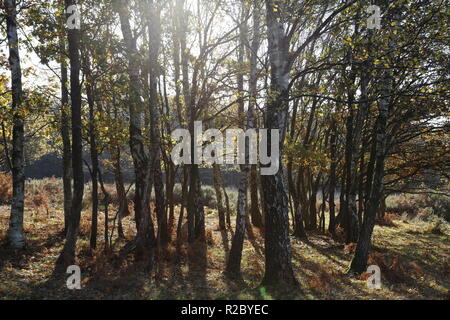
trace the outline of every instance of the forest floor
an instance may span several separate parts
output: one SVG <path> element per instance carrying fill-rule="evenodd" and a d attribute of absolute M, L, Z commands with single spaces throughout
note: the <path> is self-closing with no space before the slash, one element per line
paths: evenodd
<path fill-rule="evenodd" d="M 373 238 L 374 244 L 369 263 L 380 266 L 382 274 L 382 288 L 378 290 L 369 290 L 363 276 L 359 278 L 346 274 L 354 247 L 334 240 L 327 234 L 309 232 L 309 241 L 302 241 L 292 238 L 293 260 L 294 270 L 300 286 L 296 292 L 271 294 L 259 286 L 264 272 L 263 240 L 259 230 L 254 229 L 255 239 L 245 240 L 242 263 L 243 281 L 233 281 L 224 276 L 226 253 L 231 245 L 232 231 L 217 232 L 217 213 L 213 210 L 207 210 L 207 245 L 196 243 L 190 248 L 183 247 L 179 253 L 171 246 L 162 252 L 158 261 L 158 266 L 152 276 L 140 272 L 130 259 L 117 266 L 115 254 L 103 254 L 103 228 L 99 229 L 99 249 L 95 252 L 89 252 L 90 211 L 83 212 L 78 245 L 78 263 L 82 271 L 82 290 L 70 290 L 66 288 L 66 280 L 69 275 L 58 276 L 53 274 L 54 265 L 63 244 L 62 230 L 63 215 L 60 209 L 50 208 L 48 216 L 45 210 L 27 210 L 25 216 L 25 228 L 28 247 L 25 251 L 15 252 L 3 247 L 9 216 L 9 206 L 0 206 L 0 299 L 306 299 L 450 299 L 450 238 L 448 224 L 438 229 L 425 222 L 410 220 L 397 216 L 389 226 L 376 226 Z M 133 238 L 134 223 L 130 216 L 123 221 L 127 239 Z M 124 244 L 124 240 L 115 240 L 115 253 Z M 99 225 L 104 224 L 101 217 Z"/>

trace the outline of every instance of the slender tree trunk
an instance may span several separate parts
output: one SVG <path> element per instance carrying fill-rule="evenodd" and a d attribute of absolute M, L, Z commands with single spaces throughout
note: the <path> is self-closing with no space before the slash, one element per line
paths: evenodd
<path fill-rule="evenodd" d="M 291 195 L 292 201 L 293 226 L 294 229 L 293 236 L 300 239 L 306 239 L 307 237 L 304 225 L 301 202 L 299 193 L 301 192 L 299 185 L 300 180 L 303 178 L 299 176 L 304 172 L 299 168 L 297 179 L 297 183 L 295 183 L 293 169 L 293 157 L 290 155 L 288 159 L 287 170 L 287 177 L 290 195 Z M 292 142 L 295 137 L 295 125 L 297 117 L 298 107 L 299 103 L 297 99 L 294 103 L 293 111 L 291 119 L 290 138 Z"/>
<path fill-rule="evenodd" d="M 158 234 L 161 246 L 167 245 L 170 241 L 170 237 L 168 229 L 168 217 L 167 212 L 165 209 L 165 196 L 163 180 L 161 166 L 161 159 L 157 159 L 160 161 L 155 161 L 154 179 L 155 195 L 155 204 L 156 212 L 158 223 Z"/>
<path fill-rule="evenodd" d="M 325 217 L 326 205 L 327 193 L 326 191 L 328 182 L 322 186 L 322 199 L 321 212 L 319 226 L 321 231 L 324 232 L 325 232 Z"/>
<path fill-rule="evenodd" d="M 245 154 L 246 164 L 241 165 L 242 176 L 238 192 L 237 208 L 236 227 L 226 268 L 226 273 L 231 276 L 236 277 L 241 277 L 241 263 L 243 246 L 246 227 L 246 221 L 248 209 L 247 198 L 248 190 L 249 166 L 247 165 L 249 158 L 249 149 L 248 140 L 245 143 Z M 246 15 L 245 6 L 242 2 L 241 13 L 241 19 L 239 28 L 240 34 L 239 40 L 238 61 L 240 66 L 239 70 L 245 68 L 244 64 L 245 44 L 248 30 L 247 28 L 247 24 L 244 20 Z M 242 72 L 238 72 L 237 77 L 238 92 L 239 96 L 238 105 L 238 112 L 240 115 L 244 115 L 244 101 L 243 97 L 244 93 L 244 76 Z M 241 123 L 241 127 L 245 129 L 245 126 L 252 128 L 255 126 L 254 111 L 251 104 L 247 116 L 247 125 L 245 125 L 245 117 Z"/>
<path fill-rule="evenodd" d="M 345 171 L 342 175 L 341 173 L 340 181 L 340 185 L 339 206 L 339 210 L 338 214 L 336 218 L 336 226 L 338 226 L 342 227 L 344 223 L 345 202 Z"/>
<path fill-rule="evenodd" d="M 168 232 L 170 237 L 172 236 L 175 220 L 175 208 L 174 197 L 175 177 L 176 171 L 175 167 L 173 163 L 169 158 L 167 166 L 168 168 L 167 179 L 166 190 L 167 196 L 168 218 Z"/>
<path fill-rule="evenodd" d="M 219 180 L 220 182 L 220 165 L 214 163 L 213 168 L 213 181 L 216 197 L 217 206 L 219 219 L 219 230 L 225 230 L 226 228 L 225 214 L 226 214 L 222 192 L 221 186 Z"/>
<path fill-rule="evenodd" d="M 174 18 L 173 25 L 174 32 L 173 33 L 173 50 L 174 72 L 175 100 L 178 119 L 178 126 L 181 127 L 183 123 L 183 117 L 181 95 L 181 90 L 182 90 L 180 82 L 181 72 L 181 62 L 180 58 L 181 44 L 180 45 L 181 37 L 181 30 L 182 26 L 180 20 L 181 20 L 182 4 L 181 0 L 177 0 L 173 11 Z"/>
<path fill-rule="evenodd" d="M 359 190 L 358 200 L 359 204 L 357 209 L 356 199 L 358 191 L 358 187 L 362 185 L 358 179 L 362 175 L 362 171 L 364 160 L 364 146 L 361 146 L 362 136 L 365 121 L 369 108 L 367 91 L 369 83 L 369 75 L 366 64 L 364 64 L 361 79 L 361 98 L 363 102 L 361 103 L 356 116 L 353 132 L 352 152 L 351 177 L 352 180 L 349 195 L 350 202 L 349 206 L 351 210 L 353 226 L 353 233 L 352 240 L 356 240 L 359 236 L 362 212 L 361 207 L 362 189 Z M 357 171 L 359 167 L 361 170 Z"/>
<path fill-rule="evenodd" d="M 352 102 L 349 103 L 350 110 L 350 114 L 347 119 L 347 135 L 346 140 L 345 163 L 345 190 L 344 217 L 343 215 L 344 222 L 344 226 L 346 237 L 346 243 L 353 243 L 357 242 L 359 234 L 359 223 L 356 214 L 356 195 L 354 191 L 354 179 L 353 179 L 355 170 L 354 165 L 353 143 L 354 143 L 354 119 L 352 107 Z M 352 101 L 352 97 L 351 95 L 350 101 Z"/>
<path fill-rule="evenodd" d="M 98 181 L 99 163 L 97 145 L 96 137 L 95 114 L 94 106 L 95 106 L 94 96 L 94 91 L 92 87 L 92 83 L 90 79 L 86 89 L 87 93 L 89 109 L 89 131 L 90 151 L 90 155 L 92 166 L 92 219 L 91 224 L 90 247 L 92 249 L 96 249 L 97 244 L 98 224 L 98 207 L 99 203 L 98 192 Z"/>
<path fill-rule="evenodd" d="M 177 127 L 183 127 L 183 107 L 181 95 L 181 92 L 185 85 L 182 81 L 186 77 L 187 77 L 185 69 L 183 69 L 183 79 L 181 79 L 181 58 L 183 54 L 181 44 L 183 38 L 184 51 L 185 49 L 185 38 L 183 30 L 182 16 L 183 10 L 183 0 L 176 0 L 173 10 L 174 19 L 173 22 L 173 52 L 174 70 L 175 100 L 178 119 L 178 123 Z M 181 231 L 183 224 L 184 213 L 186 206 L 186 193 L 188 176 L 186 166 L 183 166 L 183 171 L 182 192 L 179 217 L 177 227 L 177 237 L 176 242 L 178 247 L 180 246 L 182 238 Z"/>
<path fill-rule="evenodd" d="M 63 182 L 64 204 L 64 234 L 66 234 L 68 229 L 68 224 L 72 202 L 72 176 L 71 161 L 72 163 L 71 154 L 70 127 L 69 92 L 67 87 L 68 79 L 68 71 L 66 62 L 64 56 L 65 48 L 64 41 L 61 37 L 60 43 L 61 42 L 61 98 L 61 134 L 63 145 L 63 173 L 62 178 Z"/>
<path fill-rule="evenodd" d="M 329 226 L 328 231 L 334 236 L 336 232 L 335 215 L 335 201 L 336 179 L 336 173 L 337 159 L 336 155 L 337 143 L 337 132 L 336 121 L 334 118 L 332 121 L 331 130 L 332 130 L 330 142 L 330 153 L 331 161 L 330 172 L 329 195 Z"/>
<path fill-rule="evenodd" d="M 122 172 L 121 167 L 121 154 L 120 147 L 116 147 L 115 156 L 113 156 L 114 166 L 114 174 L 116 190 L 118 198 L 119 205 L 118 220 L 118 236 L 123 239 L 125 237 L 122 224 L 122 219 L 130 215 L 127 197 L 124 184 Z"/>
<path fill-rule="evenodd" d="M 309 175 L 311 183 L 311 194 L 309 200 L 309 222 L 308 226 L 310 230 L 316 230 L 317 228 L 317 196 L 319 184 L 321 178 L 320 174 L 319 177 L 315 180 L 317 181 L 313 181 L 314 179 L 313 174 L 309 171 Z"/>
<path fill-rule="evenodd" d="M 392 90 L 392 73 L 390 69 L 384 71 L 381 81 L 381 97 L 378 106 L 379 115 L 376 122 L 375 133 L 375 138 L 373 142 L 375 145 L 372 150 L 372 154 L 375 158 L 374 163 L 373 179 L 371 179 L 371 183 L 370 194 L 362 228 L 353 259 L 350 265 L 349 270 L 356 273 L 363 273 L 366 269 L 371 243 L 371 239 L 375 223 L 376 216 L 384 196 L 384 175 L 388 136 L 387 132 L 388 122 L 388 118 L 391 106 L 390 97 Z M 394 47 L 396 43 L 395 33 L 391 33 L 389 41 L 389 47 L 394 53 Z"/>
<path fill-rule="evenodd" d="M 98 173 L 98 180 L 100 184 L 102 192 L 104 196 L 104 245 L 105 243 L 104 251 L 107 252 L 109 251 L 109 205 L 111 201 L 111 197 L 109 193 L 108 193 L 106 189 L 103 181 L 103 177 L 101 172 L 99 168 Z"/>
<path fill-rule="evenodd" d="M 241 266 L 242 252 L 243 246 L 246 227 L 247 203 L 247 199 L 246 195 L 248 187 L 248 182 L 247 177 L 243 177 L 241 180 L 238 192 L 237 214 L 236 221 L 236 229 L 233 237 L 232 244 L 228 260 L 226 267 L 226 273 L 233 277 L 241 277 Z"/>
<path fill-rule="evenodd" d="M 379 118 L 377 118 L 374 129 L 373 128 L 372 141 L 372 146 L 371 146 L 369 162 L 367 166 L 366 180 L 365 189 L 365 194 L 364 205 L 366 212 L 367 212 L 369 204 L 371 192 L 372 192 L 373 181 L 373 177 L 375 168 L 376 158 L 376 148 L 377 144 L 375 142 L 377 138 L 377 130 Z"/>
<path fill-rule="evenodd" d="M 377 134 L 375 142 L 376 144 L 376 156 L 373 182 L 367 213 L 366 213 L 359 240 L 356 248 L 355 255 L 350 266 L 350 271 L 361 273 L 366 270 L 367 262 L 376 215 L 380 206 L 380 203 L 383 197 L 383 184 L 387 134 L 387 121 L 389 110 L 389 98 L 382 98 L 379 104 L 379 114 L 377 124 Z M 384 89 L 382 94 L 387 96 L 387 89 L 389 86 L 389 79 L 384 79 L 383 82 Z"/>
<path fill-rule="evenodd" d="M 219 166 L 216 170 L 215 172 L 213 167 L 213 170 L 215 187 L 217 187 L 216 193 L 216 197 L 219 191 L 220 195 L 225 218 L 225 226 L 231 227 L 231 210 L 229 197 L 225 186 L 223 176 Z"/>
<path fill-rule="evenodd" d="M 94 84 L 95 80 L 92 75 L 91 63 L 89 55 L 91 53 L 87 51 L 85 46 L 81 46 L 81 50 L 83 53 L 83 72 L 87 80 L 86 92 L 89 110 L 89 132 L 90 156 L 92 168 L 91 172 L 91 183 L 92 187 L 91 191 L 92 203 L 91 228 L 90 241 L 90 249 L 95 250 L 97 246 L 98 224 L 99 191 L 98 189 L 99 167 L 99 156 L 97 146 L 95 115 L 95 91 Z"/>
<path fill-rule="evenodd" d="M 261 4 L 254 2 L 253 5 L 253 36 L 251 44 L 250 61 L 249 91 L 249 112 L 254 117 L 255 127 L 256 125 L 256 117 L 255 112 L 257 97 L 257 87 L 259 75 L 258 74 L 258 53 L 261 42 L 261 32 L 260 28 L 261 20 Z M 258 193 L 258 170 L 257 165 L 251 165 L 250 168 L 249 184 L 250 192 L 250 213 L 252 224 L 257 227 L 263 229 L 263 220 L 259 206 Z"/>
<path fill-rule="evenodd" d="M 219 184 L 221 185 L 223 194 L 225 199 L 226 217 L 226 223 L 230 229 L 231 227 L 231 209 L 229 196 L 224 183 L 222 174 L 220 172 L 219 178 L 220 176 Z"/>
<path fill-rule="evenodd" d="M 181 189 L 182 195 L 180 213 L 178 221 L 177 230 L 177 248 L 179 248 L 181 244 L 182 238 L 182 231 L 184 215 L 187 203 L 187 189 L 189 181 L 188 182 L 189 178 L 188 169 L 185 165 L 183 168 L 183 174 L 182 191 Z"/>
<path fill-rule="evenodd" d="M 186 44 L 187 16 L 184 11 L 184 0 L 176 0 L 176 11 L 179 18 L 179 36 L 181 52 L 181 64 L 182 78 L 183 94 L 186 108 L 189 117 L 188 126 L 191 136 L 191 141 L 194 141 L 194 122 L 196 118 L 196 109 L 194 104 L 195 100 L 195 96 L 191 95 L 189 75 L 189 51 Z M 198 185 L 198 165 L 192 163 L 189 167 L 189 190 L 187 200 L 188 239 L 189 243 L 195 242 L 197 225 L 199 222 L 196 218 L 198 214 L 200 191 L 197 189 Z M 198 69 L 196 67 L 192 79 L 192 88 L 195 89 Z M 194 158 L 194 143 L 191 143 L 191 154 Z"/>
<path fill-rule="evenodd" d="M 250 194 L 250 211 L 251 221 L 254 226 L 258 228 L 263 229 L 264 227 L 262 215 L 259 207 L 258 190 L 258 169 L 256 165 L 251 165 L 250 170 L 249 182 Z"/>
<path fill-rule="evenodd" d="M 297 284 L 292 267 L 291 256 L 291 248 L 289 235 L 288 202 L 282 168 L 274 175 L 265 175 L 261 176 L 264 198 L 264 204 L 266 208 L 265 223 L 265 272 L 263 285 L 280 287 L 287 286 L 296 286 Z M 285 30 L 280 15 L 280 9 L 276 10 L 272 1 L 266 0 L 268 33 L 268 46 L 271 69 L 271 79 L 270 98 L 267 102 L 266 128 L 280 130 L 280 151 L 284 140 L 288 108 L 288 99 L 289 95 L 288 88 L 290 78 L 289 73 L 288 61 L 289 49 L 286 42 Z M 268 141 L 268 151 L 271 143 L 271 137 Z M 281 165 L 281 153 L 279 161 Z"/>
<path fill-rule="evenodd" d="M 6 135 L 5 121 L 3 119 L 1 122 L 2 136 L 2 138 L 3 146 L 5 154 L 5 160 L 9 171 L 12 171 L 12 166 L 13 168 L 12 161 L 10 155 L 9 148 L 8 139 Z"/>
<path fill-rule="evenodd" d="M 198 204 L 196 200 L 198 196 L 196 186 L 197 186 L 196 182 L 197 178 L 197 170 L 195 164 L 190 166 L 189 184 L 189 188 L 187 204 L 187 209 L 188 231 L 188 242 L 193 243 L 196 237 L 195 234 L 196 222 L 195 218 L 197 212 Z"/>
<path fill-rule="evenodd" d="M 304 179 L 304 172 L 303 168 L 299 168 L 297 175 L 297 180 L 295 186 L 293 181 L 290 182 L 292 187 L 291 190 L 291 194 L 293 195 L 294 217 L 294 230 L 293 234 L 296 238 L 303 239 L 307 239 L 307 236 L 305 228 L 305 217 L 303 216 L 303 212 L 308 212 L 306 204 L 306 192 L 301 186 Z M 287 179 L 293 180 L 292 175 Z M 288 166 L 288 170 L 292 170 L 291 167 Z"/>
<path fill-rule="evenodd" d="M 365 155 L 366 147 L 369 143 L 369 138 L 362 138 L 363 132 L 367 132 L 369 131 L 364 129 L 364 120 L 367 119 L 370 110 L 369 107 L 369 97 L 368 93 L 370 80 L 371 71 L 370 70 L 371 66 L 370 62 L 372 58 L 371 55 L 372 50 L 371 37 L 372 33 L 369 29 L 366 36 L 367 40 L 367 46 L 366 50 L 368 54 L 367 60 L 362 64 L 361 73 L 361 95 L 360 112 L 357 121 L 357 133 L 359 136 L 355 139 L 358 140 L 360 168 L 358 177 L 359 179 L 357 183 L 355 180 L 355 186 L 358 182 L 358 217 L 361 224 L 363 220 L 363 215 L 365 208 L 365 192 L 366 191 L 364 184 Z M 362 144 L 359 148 L 359 143 L 362 139 Z"/>
<path fill-rule="evenodd" d="M 8 46 L 9 50 L 9 60 L 11 72 L 12 94 L 13 130 L 12 172 L 13 180 L 13 195 L 9 227 L 7 237 L 8 244 L 13 248 L 24 248 L 26 244 L 23 230 L 24 210 L 25 183 L 24 166 L 24 119 L 22 111 L 24 107 L 22 100 L 22 76 L 19 49 L 19 41 L 17 31 L 17 13 L 16 0 L 5 0 L 4 3 L 7 15 L 6 16 Z"/>
<path fill-rule="evenodd" d="M 166 245 L 169 241 L 167 218 L 167 214 L 165 208 L 165 198 L 163 180 L 161 166 L 161 136 L 159 123 L 161 121 L 157 88 L 158 80 L 160 73 L 160 69 L 158 60 L 161 41 L 161 30 L 160 9 L 154 0 L 148 0 L 147 13 L 146 17 L 147 21 L 147 27 L 149 34 L 149 55 L 150 85 L 150 98 L 149 103 L 150 115 L 151 137 L 152 142 L 151 152 L 154 157 L 153 175 L 155 191 L 155 200 L 156 212 L 158 223 L 158 240 L 162 245 Z"/>
<path fill-rule="evenodd" d="M 357 72 L 356 71 L 356 65 L 354 64 L 353 51 L 352 47 L 347 49 L 347 58 L 350 68 L 349 75 L 343 74 L 348 77 L 347 86 L 348 109 L 349 114 L 346 120 L 346 128 L 345 161 L 344 165 L 345 183 L 345 192 L 344 223 L 344 228 L 346 236 L 346 243 L 353 243 L 357 242 L 359 234 L 359 221 L 357 216 L 356 201 L 356 180 L 357 168 L 355 164 L 357 161 L 358 157 L 355 153 L 357 149 L 356 143 L 359 143 L 360 131 L 361 130 L 362 118 L 361 110 L 359 110 L 355 118 L 354 104 L 356 91 L 355 86 Z M 354 37 L 357 37 L 358 33 L 358 27 L 355 25 Z"/>
<path fill-rule="evenodd" d="M 74 264 L 75 260 L 76 244 L 78 236 L 84 190 L 84 178 L 82 152 L 83 151 L 82 144 L 81 99 L 80 68 L 81 70 L 80 54 L 79 50 L 80 46 L 80 30 L 76 29 L 68 29 L 68 35 L 70 66 L 71 102 L 72 124 L 72 166 L 74 182 L 74 191 L 72 203 L 71 212 L 65 243 L 62 251 L 56 263 L 56 269 L 61 272 L 65 272 L 67 267 Z M 76 5 L 76 0 L 65 0 L 66 10 L 69 6 Z"/>
<path fill-rule="evenodd" d="M 195 196 L 196 197 L 195 202 L 196 206 L 195 217 L 195 238 L 200 240 L 203 241 L 206 239 L 206 231 L 205 218 L 204 205 L 201 200 L 202 196 L 201 186 L 201 182 L 199 174 L 198 166 L 195 166 L 196 174 L 195 172 L 196 182 L 196 188 L 197 192 Z"/>
<path fill-rule="evenodd" d="M 360 168 L 358 178 L 358 218 L 361 223 L 362 223 L 363 219 L 364 205 L 364 172 L 365 164 L 364 155 L 364 151 L 362 151 L 360 157 Z"/>
<path fill-rule="evenodd" d="M 125 254 L 135 247 L 136 260 L 142 260 L 145 269 L 149 270 L 153 267 L 154 251 L 156 241 L 153 221 L 152 221 L 149 210 L 151 188 L 153 184 L 152 169 L 154 157 L 150 155 L 146 143 L 142 130 L 143 125 L 142 121 L 144 113 L 144 106 L 140 100 L 141 94 L 139 85 L 140 81 L 140 72 L 136 39 L 132 32 L 130 22 L 130 14 L 127 1 L 123 0 L 116 0 L 115 3 L 116 10 L 118 11 L 128 60 L 129 86 L 130 136 L 130 146 L 134 164 L 135 176 L 135 212 L 138 229 L 135 241 L 121 253 Z"/>
<path fill-rule="evenodd" d="M 310 168 L 299 168 L 302 173 L 300 176 L 305 176 L 307 177 L 306 181 L 299 181 L 304 188 L 299 188 L 300 195 L 299 196 L 302 201 L 302 208 L 306 214 L 304 218 L 306 218 L 305 222 L 307 230 L 316 230 L 317 226 L 316 195 L 313 186 L 313 175 Z M 316 110 L 320 100 L 314 97 L 308 119 L 306 131 L 303 143 L 305 150 L 309 150 L 313 134 L 313 127 L 314 121 L 316 117 Z M 320 75 L 316 81 L 319 85 L 321 76 Z M 307 195 L 308 195 L 307 188 L 310 192 L 308 198 Z"/>

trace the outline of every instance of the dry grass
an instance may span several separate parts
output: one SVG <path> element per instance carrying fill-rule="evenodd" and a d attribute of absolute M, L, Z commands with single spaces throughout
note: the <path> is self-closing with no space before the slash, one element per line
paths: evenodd
<path fill-rule="evenodd" d="M 376 219 L 376 223 L 381 226 L 392 227 L 396 227 L 396 225 L 393 220 L 397 218 L 397 215 L 390 213 L 386 213 L 381 217 Z"/>
<path fill-rule="evenodd" d="M 12 178 L 10 174 L 6 174 L 2 172 L 0 172 L 0 204 L 4 204 L 10 202 L 12 198 Z"/>
<path fill-rule="evenodd" d="M 113 253 L 103 252 L 103 214 L 100 212 L 98 248 L 94 253 L 89 250 L 90 210 L 83 211 L 78 244 L 78 263 L 82 270 L 83 290 L 72 291 L 65 289 L 65 278 L 53 277 L 54 264 L 63 244 L 61 233 L 63 222 L 62 207 L 54 204 L 48 195 L 49 215 L 43 210 L 39 210 L 33 218 L 34 206 L 28 206 L 25 215 L 25 230 L 29 247 L 24 253 L 18 254 L 0 247 L 0 299 L 237 299 L 284 298 L 307 299 L 445 299 L 450 289 L 450 244 L 448 231 L 443 226 L 440 234 L 426 231 L 434 225 L 424 221 L 406 221 L 392 215 L 396 228 L 376 225 L 373 236 L 374 244 L 369 263 L 377 264 L 382 269 L 382 290 L 368 290 L 365 280 L 368 274 L 355 278 L 345 273 L 352 256 L 355 244 L 345 246 L 339 241 L 321 233 L 310 234 L 308 243 L 292 238 L 293 263 L 295 273 L 301 287 L 297 291 L 281 295 L 274 294 L 270 295 L 258 288 L 264 274 L 263 240 L 259 231 L 254 228 L 255 240 L 245 239 L 242 262 L 243 282 L 230 281 L 223 274 L 227 257 L 226 252 L 231 248 L 232 230 L 217 231 L 217 213 L 210 209 L 206 209 L 206 243 L 196 243 L 190 246 L 183 244 L 179 250 L 172 244 L 159 251 L 156 267 L 152 275 L 141 273 L 131 257 L 119 264 L 116 253 L 126 242 L 113 237 Z M 0 242 L 4 239 L 8 224 L 9 206 L 0 206 Z M 124 219 L 124 228 L 127 239 L 132 239 L 135 227 L 131 216 Z M 115 212 L 112 206 L 110 220 Z"/>
<path fill-rule="evenodd" d="M 329 293 L 333 284 L 333 282 L 336 276 L 333 270 L 330 269 L 326 267 L 320 266 L 319 268 L 312 278 L 308 282 L 309 288 L 312 290 L 321 291 L 327 293 Z"/>
<path fill-rule="evenodd" d="M 391 195 L 386 200 L 386 210 L 388 213 L 392 213 L 400 215 L 406 215 L 410 218 L 415 218 L 426 221 L 431 218 L 432 219 L 437 216 L 442 218 L 450 222 L 450 195 L 446 194 L 403 194 L 399 195 Z"/>

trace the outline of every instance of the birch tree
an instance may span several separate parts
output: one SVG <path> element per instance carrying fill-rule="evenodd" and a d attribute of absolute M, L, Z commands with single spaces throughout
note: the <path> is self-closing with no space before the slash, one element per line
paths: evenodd
<path fill-rule="evenodd" d="M 123 250 L 123 254 L 130 252 L 135 250 L 136 258 L 143 261 L 145 268 L 151 268 L 153 263 L 154 253 L 154 249 L 156 241 L 153 221 L 150 216 L 149 208 L 151 188 L 153 183 L 152 173 L 152 169 L 154 158 L 150 154 L 143 131 L 143 121 L 145 112 L 142 100 L 142 91 L 140 85 L 140 65 L 137 47 L 137 37 L 131 29 L 130 19 L 129 2 L 122 0 L 117 0 L 114 2 L 115 8 L 119 15 L 124 44 L 128 62 L 129 109 L 130 119 L 129 127 L 130 133 L 130 148 L 134 163 L 135 183 L 135 215 L 137 227 L 137 234 L 135 239 Z"/>
<path fill-rule="evenodd" d="M 24 248 L 26 243 L 23 230 L 24 210 L 25 181 L 24 168 L 24 107 L 22 83 L 22 74 L 19 47 L 19 40 L 17 30 L 17 13 L 19 9 L 15 0 L 4 0 L 4 8 L 6 12 L 6 20 L 7 36 L 9 52 L 9 61 L 11 72 L 12 102 L 13 122 L 13 138 L 12 142 L 13 146 L 12 155 L 13 193 L 13 197 L 11 207 L 11 211 L 9 227 L 7 235 L 8 243 L 12 248 Z"/>
<path fill-rule="evenodd" d="M 73 180 L 74 184 L 73 189 L 73 197 L 65 243 L 56 263 L 56 266 L 59 271 L 65 272 L 67 267 L 75 263 L 76 244 L 78 236 L 84 190 L 83 154 L 82 135 L 81 85 L 80 80 L 81 65 L 80 56 L 80 43 L 81 31 L 77 28 L 70 28 L 67 32 L 68 36 L 68 48 L 70 63 L 70 89 L 71 103 L 72 125 L 72 162 Z M 65 5 L 68 20 L 71 16 L 72 12 L 67 9 L 77 5 L 76 0 L 65 0 Z"/>

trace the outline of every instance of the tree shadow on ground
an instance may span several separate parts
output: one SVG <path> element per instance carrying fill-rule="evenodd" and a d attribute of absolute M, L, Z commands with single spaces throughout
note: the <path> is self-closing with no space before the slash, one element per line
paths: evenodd
<path fill-rule="evenodd" d="M 194 242 L 188 246 L 188 258 L 187 256 L 188 264 L 188 273 L 187 278 L 192 288 L 194 295 L 193 299 L 208 299 L 209 297 L 208 291 L 207 276 L 208 261 L 207 252 L 207 244 L 204 239 L 199 239 Z"/>
<path fill-rule="evenodd" d="M 34 239 L 27 239 L 26 246 L 24 249 L 13 249 L 8 247 L 5 238 L 0 243 L 0 273 L 4 268 L 8 264 L 15 268 L 21 268 L 28 263 L 30 259 L 39 253 L 42 254 L 43 249 L 50 249 L 64 241 L 64 236 L 59 233 L 57 234 L 51 234 L 46 238 L 42 241 Z"/>

